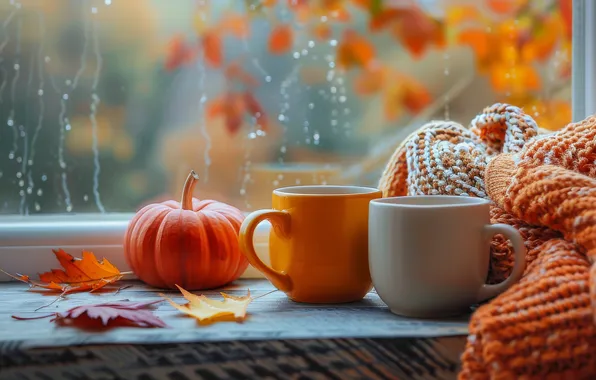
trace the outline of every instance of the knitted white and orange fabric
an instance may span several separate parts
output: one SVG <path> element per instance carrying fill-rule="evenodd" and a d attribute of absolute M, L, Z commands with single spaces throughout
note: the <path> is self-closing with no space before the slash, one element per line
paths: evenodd
<path fill-rule="evenodd" d="M 596 266 L 591 265 L 596 258 L 596 116 L 570 125 L 555 133 L 541 135 L 535 121 L 516 107 L 505 104 L 496 104 L 487 108 L 472 121 L 469 129 L 453 122 L 431 122 L 412 134 L 399 146 L 385 169 L 379 185 L 385 196 L 444 194 L 492 198 L 491 217 L 493 223 L 507 223 L 518 229 L 525 241 L 528 265 L 522 279 L 506 292 L 478 308 L 472 316 L 467 346 L 462 358 L 461 379 L 596 379 Z M 491 256 L 488 283 L 500 282 L 509 275 L 513 262 L 509 243 L 502 237 L 496 237 L 491 244 Z"/>

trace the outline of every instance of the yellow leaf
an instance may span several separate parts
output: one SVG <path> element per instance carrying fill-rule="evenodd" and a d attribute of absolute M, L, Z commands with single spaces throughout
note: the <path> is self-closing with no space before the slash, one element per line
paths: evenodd
<path fill-rule="evenodd" d="M 203 295 L 195 295 L 176 285 L 188 303 L 181 305 L 176 303 L 166 296 L 161 294 L 172 306 L 183 313 L 193 317 L 197 319 L 199 323 L 204 324 L 220 321 L 241 321 L 245 319 L 247 306 L 253 299 L 250 295 L 250 290 L 246 296 L 240 297 L 231 296 L 221 292 L 224 299 L 223 301 L 211 299 Z"/>

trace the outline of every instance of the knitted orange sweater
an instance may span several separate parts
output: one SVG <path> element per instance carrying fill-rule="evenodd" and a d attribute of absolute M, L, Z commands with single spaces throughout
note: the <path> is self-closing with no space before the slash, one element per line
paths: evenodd
<path fill-rule="evenodd" d="M 379 185 L 385 196 L 447 194 L 492 198 L 491 218 L 493 223 L 507 223 L 517 228 L 525 240 L 528 264 L 522 280 L 501 295 L 478 308 L 472 317 L 467 346 L 462 358 L 461 379 L 573 379 L 596 378 L 596 265 L 590 265 L 596 258 L 596 116 L 570 125 L 555 134 L 539 135 L 535 121 L 516 107 L 504 104 L 495 104 L 476 117 L 468 129 L 454 122 L 431 122 L 407 138 L 396 151 L 385 169 Z M 509 244 L 501 236 L 492 240 L 490 268 L 488 282 L 500 282 L 509 275 L 513 262 Z"/>

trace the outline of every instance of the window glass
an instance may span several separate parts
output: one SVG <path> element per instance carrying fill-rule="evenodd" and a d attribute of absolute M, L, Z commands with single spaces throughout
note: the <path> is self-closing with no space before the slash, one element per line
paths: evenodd
<path fill-rule="evenodd" d="M 152 200 L 177 199 L 186 175 L 193 168 L 201 177 L 196 196 L 226 201 L 246 211 L 269 206 L 271 189 L 296 184 L 345 183 L 376 186 L 385 162 L 406 131 L 431 119 L 444 118 L 467 124 L 482 108 L 495 102 L 507 102 L 524 108 L 545 129 L 558 129 L 570 121 L 571 1 L 485 0 L 121 0 L 1 0 L 0 11 L 0 214 L 131 212 Z"/>

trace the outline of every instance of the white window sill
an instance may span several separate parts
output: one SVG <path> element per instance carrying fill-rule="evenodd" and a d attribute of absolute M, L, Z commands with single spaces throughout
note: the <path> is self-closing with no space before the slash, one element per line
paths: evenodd
<path fill-rule="evenodd" d="M 99 259 L 106 258 L 122 271 L 130 271 L 123 254 L 123 239 L 128 223 L 134 214 L 115 213 L 108 214 L 49 215 L 45 216 L 23 216 L 17 215 L 0 217 L 0 268 L 9 273 L 18 273 L 28 275 L 36 279 L 38 274 L 60 266 L 51 250 L 61 248 L 76 257 L 80 257 L 82 249 L 92 251 Z M 259 225 L 256 231 L 254 239 L 255 247 L 260 257 L 267 263 L 269 262 L 268 240 L 270 227 L 268 221 Z M 261 273 L 249 266 L 241 278 L 262 278 Z M 6 281 L 10 279 L 0 272 L 0 281 Z"/>

